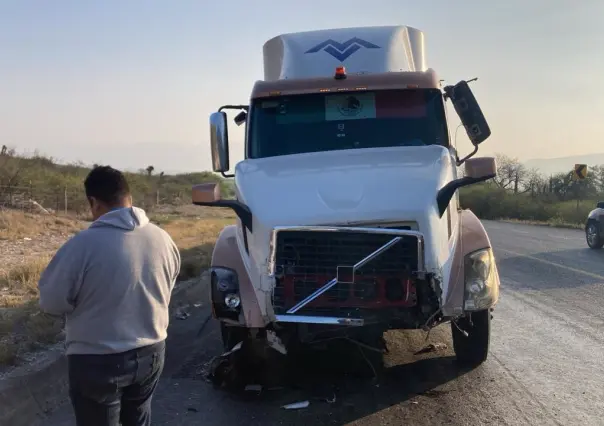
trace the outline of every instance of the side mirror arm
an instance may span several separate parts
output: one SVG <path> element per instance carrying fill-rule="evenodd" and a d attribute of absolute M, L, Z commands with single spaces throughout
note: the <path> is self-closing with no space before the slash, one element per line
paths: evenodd
<path fill-rule="evenodd" d="M 239 218 L 244 226 L 251 232 L 253 232 L 252 221 L 252 214 L 248 206 L 236 200 L 216 200 L 218 201 L 202 202 L 193 202 L 194 205 L 203 206 L 228 208 L 232 209 Z"/>
<path fill-rule="evenodd" d="M 474 156 L 478 151 L 478 145 L 472 145 L 474 146 L 474 150 L 469 154 L 465 156 L 465 157 L 461 159 L 457 156 L 457 163 L 456 163 L 458 167 L 462 165 L 465 161 Z"/>
<path fill-rule="evenodd" d="M 452 181 L 448 183 L 438 191 L 436 199 L 439 215 L 441 218 L 455 193 L 455 191 L 462 187 L 485 181 L 495 177 L 497 175 L 493 174 L 494 175 L 489 175 L 478 178 L 468 177 L 463 177 Z"/>

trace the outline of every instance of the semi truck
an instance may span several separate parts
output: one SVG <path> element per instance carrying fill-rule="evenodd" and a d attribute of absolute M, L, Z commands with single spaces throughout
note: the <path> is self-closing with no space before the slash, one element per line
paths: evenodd
<path fill-rule="evenodd" d="M 492 132 L 466 80 L 444 86 L 434 70 L 426 65 L 424 32 L 404 25 L 330 29 L 277 35 L 263 44 L 264 78 L 254 84 L 247 104 L 223 106 L 210 116 L 210 136 L 213 171 L 234 179 L 235 199 L 222 199 L 218 182 L 193 186 L 193 204 L 233 209 L 237 217 L 236 224 L 225 227 L 219 235 L 212 255 L 210 292 L 213 316 L 220 321 L 224 346 L 228 351 L 241 342 L 269 345 L 285 353 L 292 347 L 325 338 L 345 338 L 369 344 L 391 329 L 429 329 L 450 322 L 455 355 L 462 364 L 479 365 L 488 358 L 492 313 L 499 297 L 499 277 L 491 243 L 479 219 L 471 211 L 460 208 L 458 189 L 496 176 L 496 163 L 493 157 L 473 157 Z M 230 169 L 227 110 L 235 110 L 234 125 L 245 125 L 244 159 Z M 446 105 L 450 101 L 474 149 L 461 159 L 452 141 Z"/>

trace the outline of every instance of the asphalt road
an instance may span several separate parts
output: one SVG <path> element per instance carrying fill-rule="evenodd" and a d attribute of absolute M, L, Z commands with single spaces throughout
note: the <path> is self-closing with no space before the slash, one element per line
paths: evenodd
<path fill-rule="evenodd" d="M 604 424 L 604 286 L 604 251 L 588 250 L 582 231 L 493 222 L 484 222 L 494 246 L 502 282 L 500 302 L 495 309 L 491 352 L 487 363 L 472 371 L 460 371 L 454 362 L 449 327 L 443 326 L 431 331 L 429 342 L 444 343 L 448 349 L 424 355 L 413 355 L 426 344 L 423 332 L 390 332 L 387 337 L 390 352 L 387 358 L 387 366 L 378 384 L 370 380 L 335 374 L 326 379 L 320 388 L 320 381 L 308 379 L 296 389 L 266 391 L 259 395 L 237 396 L 214 388 L 203 380 L 203 365 L 220 351 L 219 335 L 214 323 L 210 322 L 200 335 L 191 340 L 191 330 L 198 327 L 208 315 L 207 306 L 194 308 L 191 317 L 181 323 L 182 339 L 170 347 L 173 357 L 155 399 L 153 424 L 158 425 L 430 425 L 600 425 Z M 69 406 L 65 406 L 42 424 L 52 426 L 74 425 Z M 293 411 L 282 410 L 281 405 L 305 399 L 311 400 L 309 408 Z M 300 365 L 303 376 L 313 377 L 312 367 Z M 315 362 L 310 366 L 325 369 L 327 364 Z M 335 403 L 326 402 L 336 394 Z"/>

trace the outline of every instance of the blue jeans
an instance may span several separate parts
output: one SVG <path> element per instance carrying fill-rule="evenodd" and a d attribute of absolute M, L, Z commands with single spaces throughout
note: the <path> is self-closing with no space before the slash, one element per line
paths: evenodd
<path fill-rule="evenodd" d="M 151 400 L 164 366 L 165 352 L 165 341 L 157 344 L 122 353 L 105 355 L 68 355 L 68 368 L 70 397 L 78 426 L 147 426 L 151 424 Z"/>

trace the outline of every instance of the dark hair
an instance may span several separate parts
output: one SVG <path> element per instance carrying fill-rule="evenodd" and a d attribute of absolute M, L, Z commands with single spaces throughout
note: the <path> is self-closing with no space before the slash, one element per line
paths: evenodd
<path fill-rule="evenodd" d="M 115 206 L 120 204 L 126 197 L 130 195 L 130 191 L 129 186 L 125 177 L 120 171 L 108 166 L 95 166 L 88 175 L 84 183 L 86 195 L 88 197 L 93 197 L 109 206 Z"/>

